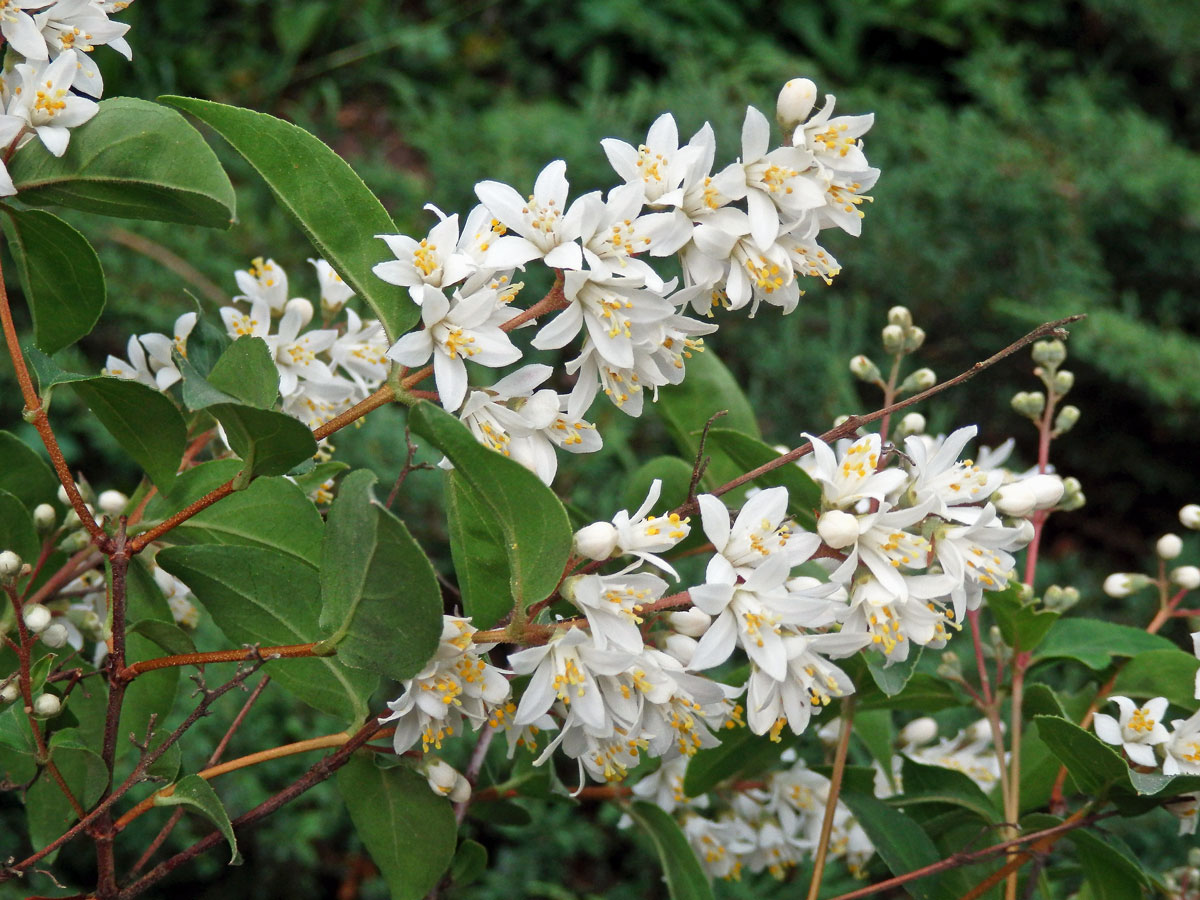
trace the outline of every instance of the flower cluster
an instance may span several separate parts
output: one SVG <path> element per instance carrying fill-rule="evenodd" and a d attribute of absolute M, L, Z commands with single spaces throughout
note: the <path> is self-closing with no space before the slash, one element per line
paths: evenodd
<path fill-rule="evenodd" d="M 10 152 L 37 137 L 51 154 L 62 157 L 70 140 L 69 130 L 90 120 L 99 109 L 96 102 L 103 94 L 103 76 L 90 54 L 98 46 L 107 45 L 130 60 L 133 52 L 124 37 L 130 26 L 110 20 L 109 15 L 130 5 L 122 0 L 10 0 L 0 5 L 0 32 L 16 60 L 7 60 L 0 81 L 0 144 Z M 4 164 L 0 162 L 0 197 L 18 193 Z"/>

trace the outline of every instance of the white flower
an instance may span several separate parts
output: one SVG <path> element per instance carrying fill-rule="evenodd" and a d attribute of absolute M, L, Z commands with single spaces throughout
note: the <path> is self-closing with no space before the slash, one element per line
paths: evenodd
<path fill-rule="evenodd" d="M 397 259 L 375 264 L 372 270 L 381 280 L 408 288 L 424 284 L 440 288 L 458 284 L 477 269 L 475 263 L 468 255 L 458 252 L 459 223 L 457 214 L 446 216 L 436 207 L 431 204 L 425 206 L 439 216 L 440 220 L 430 231 L 427 236 L 419 241 L 404 235 L 375 235 L 385 242 Z"/>
<path fill-rule="evenodd" d="M 271 259 L 264 260 L 258 256 L 252 261 L 248 270 L 235 270 L 235 278 L 239 287 L 244 293 L 233 297 L 234 301 L 243 300 L 249 302 L 253 309 L 258 301 L 264 302 L 271 313 L 281 313 L 288 300 L 288 279 L 285 271 Z"/>
<path fill-rule="evenodd" d="M 1153 698 L 1140 708 L 1129 698 L 1121 696 L 1111 696 L 1110 700 L 1118 705 L 1120 712 L 1119 721 L 1108 715 L 1097 713 L 1094 718 L 1094 726 L 1097 735 L 1107 743 L 1122 747 L 1132 762 L 1142 766 L 1153 766 L 1157 764 L 1152 746 L 1167 742 L 1171 736 L 1161 722 L 1168 705 L 1167 699 L 1163 697 Z"/>
<path fill-rule="evenodd" d="M 362 321 L 354 310 L 346 308 L 346 330 L 334 340 L 328 349 L 328 356 L 339 367 L 349 373 L 351 378 L 365 391 L 374 389 L 386 377 L 388 365 L 386 355 L 388 347 L 384 330 L 380 322 L 376 320 Z M 323 288 L 322 304 L 328 308 L 325 301 Z"/>
<path fill-rule="evenodd" d="M 337 313 L 350 298 L 354 296 L 354 291 L 341 277 L 325 259 L 308 258 L 308 262 L 314 266 L 320 288 L 320 297 L 322 308 L 329 313 Z"/>
<path fill-rule="evenodd" d="M 89 121 L 98 111 L 98 105 L 94 101 L 72 93 L 70 89 L 78 71 L 77 57 L 75 51 L 66 51 L 52 62 L 28 62 L 15 65 L 15 71 L 20 79 L 20 85 L 14 89 L 7 113 L 25 119 L 33 128 L 49 152 L 60 157 L 66 151 L 69 140 L 69 129 Z"/>
<path fill-rule="evenodd" d="M 511 187 L 497 181 L 484 181 L 476 185 L 475 191 L 480 200 L 496 218 L 515 234 L 503 236 L 493 242 L 486 259 L 491 268 L 511 268 L 540 257 L 547 267 L 558 269 L 579 269 L 582 265 L 582 250 L 576 240 L 580 235 L 582 207 L 577 203 L 567 208 L 568 183 L 565 177 L 566 163 L 556 159 L 546 166 L 535 181 L 533 194 L 525 199 Z"/>
<path fill-rule="evenodd" d="M 174 324 L 172 337 L 157 333 L 144 334 L 139 337 L 147 352 L 157 388 L 162 391 L 181 380 L 182 376 L 175 363 L 172 351 L 177 351 L 183 357 L 187 357 L 186 342 L 197 321 L 197 313 L 189 312 L 178 317 Z"/>
<path fill-rule="evenodd" d="M 939 440 L 923 435 L 912 435 L 904 440 L 905 451 L 911 462 L 913 477 L 909 490 L 914 504 L 933 496 L 937 501 L 932 511 L 943 518 L 957 518 L 961 511 L 950 509 L 954 507 L 981 502 L 991 495 L 1003 479 L 1003 474 L 995 470 L 985 470 L 970 461 L 959 461 L 958 457 L 966 443 L 977 435 L 977 426 L 966 426 Z"/>
<path fill-rule="evenodd" d="M 34 20 L 24 9 L 44 7 L 49 0 L 0 0 L 0 33 L 13 48 L 28 60 L 47 60 L 48 54 L 46 42 Z"/>
<path fill-rule="evenodd" d="M 872 433 L 854 442 L 843 454 L 839 463 L 833 449 L 818 438 L 808 434 L 803 435 L 811 442 L 813 462 L 807 468 L 808 474 L 822 486 L 823 502 L 826 508 L 843 508 L 854 505 L 864 499 L 882 500 L 906 484 L 909 478 L 902 469 L 888 468 L 878 471 L 881 439 L 878 434 Z"/>
<path fill-rule="evenodd" d="M 577 551 L 591 559 L 608 559 L 615 555 L 631 555 L 678 578 L 676 571 L 656 554 L 672 548 L 688 536 L 690 529 L 689 519 L 673 513 L 663 518 L 648 514 L 660 497 L 662 482 L 656 478 L 652 483 L 646 499 L 632 515 L 626 510 L 620 510 L 610 523 L 595 523 L 580 530 L 575 539 Z"/>
<path fill-rule="evenodd" d="M 747 204 L 752 236 L 759 248 L 766 248 L 773 244 L 781 231 L 780 213 L 784 214 L 786 225 L 792 225 L 808 211 L 823 206 L 826 202 L 824 189 L 807 174 L 812 165 L 814 155 L 803 147 L 782 147 L 769 151 L 770 127 L 766 117 L 754 107 L 748 107 L 742 130 L 742 164 L 746 170 Z"/>
<path fill-rule="evenodd" d="M 128 380 L 134 380 L 156 389 L 158 387 L 143 347 L 136 335 L 131 335 L 128 341 L 127 348 L 128 361 L 109 354 L 103 369 L 103 374 Z"/>
<path fill-rule="evenodd" d="M 788 494 L 786 488 L 781 486 L 760 491 L 749 499 L 731 526 L 729 514 L 723 503 L 713 495 L 705 494 L 698 497 L 704 531 L 717 553 L 734 570 L 750 569 L 761 565 L 774 553 L 781 553 L 793 566 L 805 560 L 816 550 L 820 542 L 816 535 L 805 532 L 794 533 L 787 517 Z"/>
<path fill-rule="evenodd" d="M 440 796 L 446 797 L 455 803 L 467 802 L 471 794 L 471 786 L 465 776 L 435 755 L 426 755 L 417 767 L 426 777 L 431 790 Z"/>
<path fill-rule="evenodd" d="M 679 146 L 678 131 L 673 115 L 665 113 L 656 119 L 649 129 L 645 142 L 636 149 L 626 142 L 616 139 L 604 139 L 601 143 L 609 162 L 626 183 L 641 184 L 647 203 L 665 205 L 673 202 L 678 205 L 682 198 L 673 196 L 679 189 L 690 164 L 695 158 L 697 151 L 690 145 L 682 150 Z"/>
<path fill-rule="evenodd" d="M 720 822 L 711 820 L 695 814 L 686 816 L 681 824 L 684 834 L 709 876 L 728 879 L 739 878 L 745 857 L 754 851 L 757 845 L 755 830 L 744 821 L 735 818 Z"/>
<path fill-rule="evenodd" d="M 837 172 L 850 173 L 863 173 L 869 169 L 859 138 L 873 126 L 874 114 L 833 117 L 835 96 L 827 94 L 825 106 L 814 116 L 795 130 L 792 142 L 798 147 L 803 147 L 813 152 L 816 163 L 823 168 Z"/>
<path fill-rule="evenodd" d="M 130 60 L 133 53 L 124 38 L 130 26 L 124 23 L 110 21 L 105 10 L 91 0 L 59 0 L 35 16 L 35 22 L 47 46 L 50 58 L 55 58 L 62 53 L 71 50 L 77 51 L 80 71 L 74 87 L 97 100 L 103 94 L 103 81 L 100 70 L 90 55 L 96 46 L 107 44 Z"/>
<path fill-rule="evenodd" d="M 387 353 L 387 357 L 407 366 L 416 366 L 433 357 L 434 373 L 442 405 L 451 412 L 461 406 L 466 393 L 468 381 L 464 359 L 489 367 L 503 366 L 521 359 L 521 353 L 501 328 L 496 314 L 503 309 L 500 294 L 489 288 L 480 289 L 465 297 L 456 292 L 453 304 L 439 289 L 420 285 L 411 289 L 414 299 L 421 307 L 424 328 L 401 337 Z"/>
<path fill-rule="evenodd" d="M 1200 711 L 1185 720 L 1178 719 L 1172 721 L 1172 732 L 1165 748 L 1166 753 L 1163 765 L 1163 771 L 1165 775 L 1188 774 L 1200 774 Z"/>
<path fill-rule="evenodd" d="M 293 298 L 284 306 L 284 314 L 278 324 L 277 334 L 266 338 L 280 376 L 279 388 L 281 396 L 288 397 L 298 390 L 300 379 L 316 382 L 332 382 L 335 378 L 326 361 L 317 358 L 317 354 L 328 350 L 337 338 L 337 332 L 331 329 L 314 329 L 301 333 L 302 329 L 310 323 L 314 313 L 311 302 L 303 298 Z"/>
<path fill-rule="evenodd" d="M 811 635 L 792 634 L 783 639 L 788 665 L 785 679 L 779 681 L 756 667 L 752 668 L 747 697 L 747 724 L 756 735 L 770 733 L 776 741 L 784 722 L 798 736 L 807 728 L 812 714 L 817 713 L 835 697 L 840 697 L 854 692 L 854 685 L 846 674 L 825 657 L 847 657 L 866 646 L 870 640 L 869 635 L 843 632 Z"/>
<path fill-rule="evenodd" d="M 643 643 L 639 627 L 643 620 L 638 614 L 647 605 L 659 599 L 666 590 L 667 582 L 651 574 L 633 574 L 626 571 L 615 575 L 590 574 L 568 579 L 562 588 L 563 595 L 586 615 L 597 649 L 604 650 L 611 644 L 618 649 L 637 654 L 643 650 Z"/>

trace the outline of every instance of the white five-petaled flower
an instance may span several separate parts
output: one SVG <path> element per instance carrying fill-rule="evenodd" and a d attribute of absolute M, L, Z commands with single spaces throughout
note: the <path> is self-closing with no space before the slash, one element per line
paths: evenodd
<path fill-rule="evenodd" d="M 839 463 L 832 448 L 819 438 L 807 434 L 803 435 L 811 442 L 813 462 L 806 468 L 812 478 L 822 486 L 823 502 L 826 508 L 843 508 L 850 507 L 865 499 L 881 500 L 907 483 L 908 475 L 900 468 L 888 468 L 878 471 L 882 441 L 878 434 L 872 433 L 854 442 L 843 454 Z"/>
<path fill-rule="evenodd" d="M 766 117 L 754 107 L 748 107 L 742 130 L 742 164 L 746 170 L 747 205 L 753 239 L 759 248 L 765 249 L 774 243 L 779 234 L 790 229 L 806 212 L 825 205 L 825 190 L 808 174 L 813 162 L 812 152 L 800 147 L 780 147 L 769 151 L 770 127 Z"/>
<path fill-rule="evenodd" d="M 42 61 L 20 63 L 14 67 L 21 81 L 14 91 L 6 113 L 24 118 L 34 130 L 48 151 L 55 156 L 62 156 L 68 147 L 70 129 L 89 121 L 98 111 L 98 105 L 94 101 L 70 92 L 73 82 L 79 70 L 76 51 L 66 51 L 49 63 Z"/>
<path fill-rule="evenodd" d="M 639 614 L 645 607 L 661 597 L 668 585 L 664 580 L 651 574 L 626 571 L 612 575 L 585 574 L 566 580 L 562 590 L 563 596 L 580 609 L 587 618 L 596 648 L 604 650 L 610 645 L 630 653 L 640 653 L 644 646 L 639 626 L 643 621 Z"/>
<path fill-rule="evenodd" d="M 470 257 L 458 251 L 459 221 L 457 214 L 446 216 L 436 207 L 430 204 L 425 207 L 438 215 L 440 220 L 430 231 L 426 237 L 419 240 L 403 235 L 375 235 L 385 242 L 396 258 L 376 264 L 372 271 L 381 279 L 392 284 L 408 287 L 424 284 L 440 288 L 457 284 L 475 271 L 476 265 Z"/>
<path fill-rule="evenodd" d="M 288 300 L 288 279 L 285 271 L 272 260 L 255 257 L 248 270 L 239 270 L 235 272 L 236 282 L 243 293 L 232 297 L 233 301 L 244 300 L 254 305 L 256 301 L 263 301 L 271 313 L 281 313 Z"/>
<path fill-rule="evenodd" d="M 1172 720 L 1172 730 L 1169 741 L 1165 745 L 1166 754 L 1163 763 L 1163 772 L 1168 775 L 1183 774 L 1200 774 L 1200 711 L 1185 720 Z"/>
<path fill-rule="evenodd" d="M 787 517 L 788 493 L 785 487 L 774 487 L 759 492 L 749 499 L 731 526 L 729 512 L 717 497 L 706 494 L 698 497 L 704 531 L 718 555 L 726 560 L 731 568 L 737 570 L 749 569 L 762 565 L 773 553 L 782 553 L 791 566 L 808 559 L 821 543 L 816 535 L 806 532 L 794 533 Z"/>
<path fill-rule="evenodd" d="M 484 181 L 477 184 L 475 190 L 481 202 L 511 233 L 493 240 L 485 258 L 487 266 L 497 269 L 509 269 L 540 258 L 547 267 L 557 269 L 579 269 L 582 265 L 582 249 L 576 241 L 580 236 L 582 208 L 578 203 L 567 206 L 568 184 L 565 174 L 566 162 L 556 159 L 546 166 L 536 179 L 533 193 L 525 199 L 510 186 L 496 181 Z"/>
<path fill-rule="evenodd" d="M 46 42 L 32 17 L 24 9 L 39 8 L 47 5 L 48 0 L 0 0 L 0 33 L 16 51 L 29 60 L 47 60 L 48 54 Z"/>
<path fill-rule="evenodd" d="M 306 260 L 315 267 L 320 289 L 320 297 L 322 308 L 329 313 L 337 313 L 355 293 L 353 288 L 348 285 L 326 260 L 310 258 Z"/>
<path fill-rule="evenodd" d="M 422 284 L 410 289 L 414 299 L 420 305 L 424 329 L 403 335 L 387 353 L 387 357 L 407 366 L 416 366 L 433 357 L 434 373 L 441 403 L 447 410 L 456 411 L 463 403 L 468 384 L 465 360 L 489 367 L 503 366 L 519 360 L 522 354 L 500 327 L 504 308 L 501 295 L 493 289 L 484 288 L 462 297 L 457 290 L 453 302 L 438 289 Z"/>
<path fill-rule="evenodd" d="M 1112 696 L 1110 700 L 1118 705 L 1120 712 L 1119 720 L 1105 714 L 1097 713 L 1094 718 L 1095 733 L 1105 742 L 1122 747 L 1132 762 L 1142 766 L 1155 766 L 1157 762 L 1152 746 L 1168 742 L 1170 736 L 1162 721 L 1169 702 L 1165 697 L 1153 698 L 1140 708 L 1128 697 Z"/>

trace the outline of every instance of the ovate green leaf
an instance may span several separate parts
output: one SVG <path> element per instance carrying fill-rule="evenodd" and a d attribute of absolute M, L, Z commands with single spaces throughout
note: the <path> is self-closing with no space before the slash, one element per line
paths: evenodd
<path fill-rule="evenodd" d="M 231 403 L 219 403 L 208 408 L 224 428 L 231 447 L 243 461 L 250 477 L 285 474 L 297 464 L 313 456 L 316 451 L 316 443 L 311 431 L 300 421 L 284 413 Z"/>
<path fill-rule="evenodd" d="M 18 497 L 30 512 L 40 503 L 54 502 L 59 481 L 47 462 L 34 450 L 10 432 L 0 430 L 0 488 Z"/>
<path fill-rule="evenodd" d="M 249 335 L 243 335 L 233 342 L 218 359 L 207 378 L 210 385 L 248 405 L 264 409 L 272 409 L 278 396 L 279 373 L 274 363 L 271 351 L 263 339 Z"/>
<path fill-rule="evenodd" d="M 696 856 L 679 826 L 672 817 L 657 806 L 641 802 L 630 805 L 629 815 L 650 837 L 662 865 L 669 895 L 672 900 L 713 900 L 712 888 Z"/>
<path fill-rule="evenodd" d="M 185 776 L 173 785 L 154 795 L 154 806 L 180 806 L 209 820 L 222 833 L 229 845 L 231 852 L 230 865 L 237 865 L 242 862 L 230 818 L 221 801 L 212 787 L 205 779 L 193 774 Z"/>
<path fill-rule="evenodd" d="M 1171 641 L 1157 634 L 1150 634 L 1140 629 L 1095 619 L 1069 618 L 1056 621 L 1033 654 L 1033 662 L 1056 658 L 1072 658 L 1095 670 L 1101 670 L 1110 665 L 1114 656 L 1129 657 L 1148 650 L 1171 649 L 1175 646 Z"/>

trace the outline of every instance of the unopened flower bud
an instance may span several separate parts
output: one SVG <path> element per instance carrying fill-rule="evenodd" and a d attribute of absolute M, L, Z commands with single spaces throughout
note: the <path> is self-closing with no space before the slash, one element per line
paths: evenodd
<path fill-rule="evenodd" d="M 68 628 L 61 622 L 53 622 L 40 635 L 41 641 L 48 647 L 52 649 L 57 649 L 62 647 L 67 643 L 69 636 Z"/>
<path fill-rule="evenodd" d="M 1071 430 L 1078 421 L 1081 414 L 1079 408 L 1073 405 L 1068 404 L 1061 407 L 1057 413 L 1053 425 L 1053 429 L 1055 436 L 1059 436 Z"/>
<path fill-rule="evenodd" d="M 63 526 L 67 529 L 74 529 L 82 526 L 82 522 L 76 510 L 73 508 L 68 509 L 64 518 Z M 94 515 L 94 509 L 90 504 L 86 503 L 83 505 L 89 514 Z"/>
<path fill-rule="evenodd" d="M 906 307 L 902 305 L 896 305 L 889 309 L 887 315 L 887 322 L 892 325 L 897 325 L 906 330 L 912 327 L 913 321 L 911 311 Z"/>
<path fill-rule="evenodd" d="M 57 497 L 60 503 L 64 505 L 70 505 L 70 499 L 64 486 L 60 485 L 57 489 Z"/>
<path fill-rule="evenodd" d="M 990 741 L 992 736 L 991 726 L 987 719 L 983 718 L 975 721 L 963 731 L 968 741 L 973 742 Z"/>
<path fill-rule="evenodd" d="M 840 426 L 850 419 L 851 416 L 848 414 L 841 414 L 836 416 L 833 422 L 833 425 L 835 428 Z"/>
<path fill-rule="evenodd" d="M 19 555 L 10 550 L 6 550 L 0 553 L 0 580 L 8 581 L 16 578 L 22 570 L 23 563 Z"/>
<path fill-rule="evenodd" d="M 1200 587 L 1200 568 L 1193 566 L 1181 566 L 1171 570 L 1170 577 L 1171 582 L 1181 588 L 1188 590 L 1194 590 Z"/>
<path fill-rule="evenodd" d="M 440 795 L 445 796 L 455 803 L 464 802 L 470 797 L 471 787 L 465 777 L 450 765 L 436 756 L 427 755 L 419 766 L 420 770 L 426 777 L 431 790 Z"/>
<path fill-rule="evenodd" d="M 615 551 L 619 535 L 616 528 L 609 522 L 596 522 L 577 531 L 574 537 L 575 552 L 586 558 L 594 560 L 605 560 L 610 558 Z"/>
<path fill-rule="evenodd" d="M 1035 535 L 1035 529 L 1032 522 L 1028 519 L 1024 518 L 1017 523 L 1017 533 L 1014 539 L 1014 544 L 1013 549 L 1018 549 L 1027 545 L 1032 541 Z"/>
<path fill-rule="evenodd" d="M 1168 533 L 1159 538 L 1156 544 L 1156 551 L 1158 556 L 1164 560 L 1171 560 L 1176 558 L 1181 554 L 1183 546 L 1181 538 L 1177 535 L 1172 533 Z"/>
<path fill-rule="evenodd" d="M 1056 394 L 1061 397 L 1068 393 L 1074 385 L 1075 379 L 1073 372 L 1066 370 L 1059 370 L 1055 374 L 1051 384 Z"/>
<path fill-rule="evenodd" d="M 922 347 L 926 338 L 926 334 L 924 330 L 918 326 L 913 326 L 906 331 L 903 349 L 905 353 L 914 353 Z"/>
<path fill-rule="evenodd" d="M 52 614 L 48 608 L 41 604 L 30 604 L 23 608 L 23 618 L 26 626 L 33 634 L 39 634 L 49 626 L 52 620 Z"/>
<path fill-rule="evenodd" d="M 776 118 L 783 132 L 790 132 L 806 121 L 817 100 L 817 89 L 815 83 L 807 78 L 793 78 L 786 82 L 779 93 L 777 100 Z"/>
<path fill-rule="evenodd" d="M 106 490 L 100 494 L 97 500 L 97 504 L 100 510 L 108 516 L 115 518 L 123 512 L 128 502 L 128 498 L 124 493 L 114 490 Z"/>
<path fill-rule="evenodd" d="M 90 536 L 84 530 L 77 530 L 68 534 L 59 542 L 58 547 L 62 552 L 69 554 L 73 554 L 79 551 L 90 545 L 91 541 Z"/>
<path fill-rule="evenodd" d="M 284 315 L 291 313 L 295 313 L 299 315 L 301 327 L 305 326 L 312 320 L 314 312 L 313 304 L 307 299 L 298 297 L 288 300 L 284 308 Z"/>
<path fill-rule="evenodd" d="M 59 697 L 50 693 L 43 693 L 34 700 L 33 711 L 36 717 L 46 719 L 51 718 L 59 714 L 62 708 L 62 704 Z"/>
<path fill-rule="evenodd" d="M 1043 598 L 1043 603 L 1046 609 L 1055 612 L 1063 613 L 1076 605 L 1080 599 L 1080 592 L 1072 586 L 1062 587 L 1053 584 L 1046 592 Z"/>
<path fill-rule="evenodd" d="M 1064 495 L 1057 505 L 1058 510 L 1066 512 L 1076 510 L 1084 506 L 1086 502 L 1086 497 L 1077 478 L 1068 476 L 1063 479 Z"/>
<path fill-rule="evenodd" d="M 57 524 L 57 514 L 55 508 L 50 504 L 47 503 L 37 504 L 33 511 L 32 517 L 36 528 L 38 532 L 43 534 L 53 530 Z"/>
<path fill-rule="evenodd" d="M 1152 583 L 1151 579 L 1143 574 L 1131 573 L 1113 573 L 1106 578 L 1103 584 L 1103 590 L 1109 596 L 1115 598 L 1123 598 L 1138 590 Z"/>
<path fill-rule="evenodd" d="M 900 730 L 899 737 L 901 744 L 909 746 L 920 746 L 932 742 L 938 735 L 938 724 L 933 718 L 926 716 L 912 720 Z"/>
<path fill-rule="evenodd" d="M 1037 505 L 1037 496 L 1029 486 L 1022 481 L 1004 485 L 993 495 L 992 500 L 998 511 L 1006 515 L 1021 518 L 1029 516 L 1035 509 Z"/>
<path fill-rule="evenodd" d="M 911 412 L 901 418 L 898 428 L 897 438 L 902 438 L 907 436 L 924 434 L 927 426 L 926 418 L 922 414 L 915 412 Z"/>
<path fill-rule="evenodd" d="M 1039 419 L 1045 410 L 1045 396 L 1043 392 L 1039 391 L 1030 392 L 1020 391 L 1013 396 L 1011 403 L 1012 409 L 1019 414 L 1034 420 Z"/>
<path fill-rule="evenodd" d="M 850 546 L 858 540 L 860 533 L 858 519 L 853 515 L 837 509 L 824 512 L 817 521 L 817 533 L 825 544 L 834 549 L 840 549 Z"/>
<path fill-rule="evenodd" d="M 924 391 L 934 386 L 937 382 L 935 373 L 930 368 L 921 368 L 909 374 L 904 380 L 900 386 L 900 392 L 905 393 Z"/>
<path fill-rule="evenodd" d="M 882 328 L 881 337 L 884 350 L 888 355 L 893 356 L 902 352 L 904 347 L 905 331 L 901 326 L 891 324 Z"/>
<path fill-rule="evenodd" d="M 1181 508 L 1178 515 L 1181 523 L 1186 527 L 1193 530 L 1200 529 L 1200 505 L 1196 504 L 1187 504 Z"/>
<path fill-rule="evenodd" d="M 957 654 L 953 651 L 943 651 L 936 671 L 938 676 L 944 679 L 953 680 L 962 680 L 962 669 L 961 662 Z"/>
<path fill-rule="evenodd" d="M 667 617 L 669 623 L 676 632 L 691 638 L 699 638 L 707 631 L 712 621 L 712 617 L 698 608 L 694 607 L 690 609 L 670 613 Z"/>
<path fill-rule="evenodd" d="M 1065 492 L 1063 479 L 1059 476 L 1052 474 L 1036 474 L 1024 479 L 1022 483 L 1032 491 L 1036 499 L 1036 509 L 1042 510 L 1054 507 L 1063 496 Z"/>
<path fill-rule="evenodd" d="M 668 636 L 665 641 L 665 651 L 685 666 L 689 665 L 698 645 L 698 641 L 684 634 L 674 633 Z"/>
<path fill-rule="evenodd" d="M 860 354 L 850 359 L 849 368 L 854 377 L 871 384 L 882 382 L 882 377 L 879 368 L 869 357 Z"/>
<path fill-rule="evenodd" d="M 1021 604 L 1026 606 L 1032 604 L 1034 600 L 1034 592 L 1032 586 L 1027 584 L 1017 583 L 1017 599 Z"/>
<path fill-rule="evenodd" d="M 0 703 L 7 704 L 16 700 L 20 695 L 20 689 L 16 676 L 13 679 L 5 683 L 0 688 Z"/>
<path fill-rule="evenodd" d="M 1060 339 L 1035 342 L 1032 352 L 1032 357 L 1035 363 L 1052 368 L 1056 368 L 1066 359 L 1067 353 L 1065 345 Z"/>

